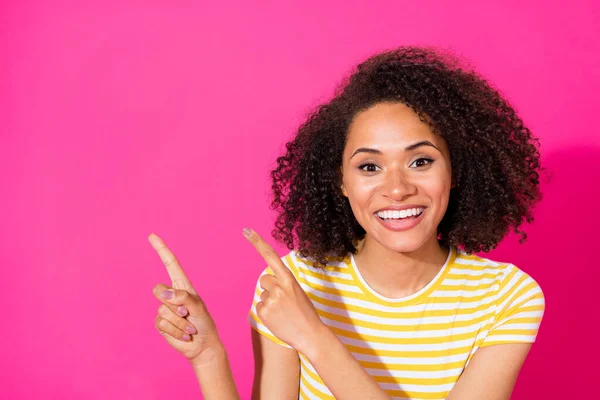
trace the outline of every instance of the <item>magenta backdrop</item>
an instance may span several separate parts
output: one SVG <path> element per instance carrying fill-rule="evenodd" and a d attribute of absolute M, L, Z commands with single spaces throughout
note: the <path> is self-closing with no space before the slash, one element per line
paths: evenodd
<path fill-rule="evenodd" d="M 596 395 L 594 377 L 600 355 L 595 335 L 599 315 L 591 307 L 599 273 L 592 255 L 597 245 L 600 138 L 597 124 L 600 61 L 598 2 L 503 1 L 501 5 L 475 1 L 286 2 L 82 1 L 3 1 L 0 13 L 0 144 L 2 172 L 1 247 L 4 263 L 0 289 L 5 299 L 0 328 L 0 388 L 2 398 L 129 399 L 200 398 L 200 392 L 190 367 L 153 328 L 158 303 L 150 292 L 155 283 L 168 283 L 167 273 L 146 239 L 152 230 L 163 237 L 181 261 L 215 317 L 227 349 L 242 398 L 250 398 L 253 364 L 247 315 L 257 277 L 265 265 L 240 233 L 248 225 L 269 239 L 274 217 L 269 208 L 269 171 L 287 139 L 312 107 L 331 96 L 333 88 L 354 64 L 377 51 L 408 44 L 443 46 L 465 56 L 512 102 L 528 126 L 541 137 L 543 160 L 554 176 L 543 188 L 545 196 L 524 246 L 510 236 L 488 258 L 512 262 L 534 276 L 546 293 L 547 311 L 539 335 L 516 385 L 514 399 L 576 399 Z M 288 250 L 277 244 L 282 255 Z"/>

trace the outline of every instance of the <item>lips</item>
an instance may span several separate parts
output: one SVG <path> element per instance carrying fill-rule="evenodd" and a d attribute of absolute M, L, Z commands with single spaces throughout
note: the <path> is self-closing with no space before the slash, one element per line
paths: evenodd
<path fill-rule="evenodd" d="M 404 231 L 411 229 L 418 225 L 423 218 L 426 210 L 425 208 L 421 213 L 414 216 L 408 217 L 401 219 L 383 219 L 375 214 L 375 218 L 387 229 L 395 232 Z"/>

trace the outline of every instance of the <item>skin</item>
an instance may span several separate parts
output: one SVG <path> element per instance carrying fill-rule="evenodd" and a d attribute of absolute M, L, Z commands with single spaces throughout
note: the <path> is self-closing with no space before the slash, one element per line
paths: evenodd
<path fill-rule="evenodd" d="M 392 298 L 403 297 L 414 293 L 426 285 L 439 272 L 449 252 L 437 242 L 436 229 L 446 210 L 450 191 L 453 186 L 448 148 L 443 139 L 435 134 L 407 107 L 398 103 L 380 103 L 358 114 L 351 125 L 343 158 L 341 191 L 348 198 L 355 216 L 367 233 L 354 260 L 369 285 L 382 295 Z M 259 317 L 274 335 L 294 348 L 289 349 L 274 343 L 252 330 L 252 338 L 255 357 L 255 377 L 253 399 L 298 399 L 299 363 L 298 352 L 306 356 L 324 382 L 337 399 L 390 399 L 361 366 L 338 338 L 320 319 L 312 303 L 294 277 L 275 252 L 256 232 L 246 229 L 244 234 L 270 267 L 273 275 L 262 276 L 260 283 L 264 291 L 256 308 Z M 172 281 L 172 287 L 157 285 L 153 292 L 161 303 L 155 325 L 167 342 L 189 360 L 197 376 L 205 399 L 239 399 L 226 353 L 210 314 L 173 254 L 158 236 L 151 234 L 148 239 L 165 265 Z M 509 400 L 520 369 L 532 344 L 503 344 L 480 348 L 476 353 L 448 396 L 448 400 Z M 409 231 L 394 232 L 382 227 L 373 212 L 394 205 L 414 204 L 426 207 L 422 221 Z M 431 143 L 407 151 L 406 147 L 425 141 Z M 191 324 L 196 331 L 185 337 L 185 328 Z M 355 154 L 361 147 L 373 150 Z M 172 292 L 171 297 L 165 298 L 164 292 Z"/>
<path fill-rule="evenodd" d="M 205 399 L 216 400 L 224 400 L 239 399 L 225 349 L 219 338 L 215 323 L 175 256 L 160 237 L 154 234 L 150 234 L 148 240 L 162 261 L 172 282 L 171 286 L 159 284 L 153 288 L 153 294 L 161 302 L 155 322 L 155 327 L 159 332 L 172 347 L 188 359 L 195 372 Z M 190 335 L 186 331 L 187 325 L 193 325 L 196 333 Z"/>
<path fill-rule="evenodd" d="M 440 246 L 437 239 L 437 227 L 446 212 L 450 191 L 453 186 L 449 152 L 445 140 L 432 132 L 427 124 L 420 121 L 417 115 L 408 107 L 400 103 L 380 103 L 358 114 L 351 124 L 343 156 L 341 193 L 348 198 L 356 219 L 367 233 L 355 257 L 356 263 L 362 275 L 372 288 L 386 297 L 399 298 L 415 293 L 433 279 L 445 261 L 449 250 Z M 426 207 L 421 222 L 409 231 L 396 232 L 389 230 L 379 222 L 374 212 L 393 205 L 417 205 Z M 419 147 L 410 148 L 411 144 Z"/>

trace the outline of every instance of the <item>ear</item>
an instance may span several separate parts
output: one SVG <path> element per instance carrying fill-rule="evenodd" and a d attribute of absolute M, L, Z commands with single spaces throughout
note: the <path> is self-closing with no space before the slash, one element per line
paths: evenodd
<path fill-rule="evenodd" d="M 343 169 L 341 166 L 339 170 L 340 180 L 342 183 L 340 187 L 342 195 L 345 197 L 348 197 L 346 189 L 343 183 Z"/>

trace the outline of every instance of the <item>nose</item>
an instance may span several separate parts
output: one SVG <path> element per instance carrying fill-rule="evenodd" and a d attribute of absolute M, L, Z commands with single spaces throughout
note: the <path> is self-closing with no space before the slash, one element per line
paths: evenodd
<path fill-rule="evenodd" d="M 385 177 L 383 188 L 383 195 L 395 201 L 400 201 L 412 195 L 416 194 L 416 186 L 402 171 L 396 170 L 389 170 Z"/>

